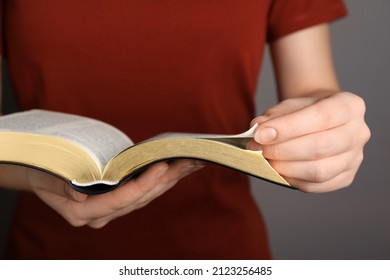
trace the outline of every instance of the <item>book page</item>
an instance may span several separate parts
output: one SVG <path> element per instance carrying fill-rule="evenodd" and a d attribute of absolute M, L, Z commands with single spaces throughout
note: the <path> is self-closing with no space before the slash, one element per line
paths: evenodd
<path fill-rule="evenodd" d="M 42 110 L 32 110 L 8 115 L 0 117 L 0 131 L 9 131 L 33 133 L 49 135 L 69 140 L 85 148 L 94 160 L 98 163 L 101 171 L 110 159 L 125 149 L 133 145 L 133 143 L 124 133 L 112 126 L 100 121 L 80 116 L 63 113 L 54 112 Z"/>
<path fill-rule="evenodd" d="M 208 139 L 216 141 L 222 142 L 236 146 L 241 148 L 245 148 L 250 139 L 253 139 L 255 131 L 258 125 L 256 124 L 248 130 L 242 133 L 238 134 L 231 135 L 227 134 L 211 134 L 177 133 L 166 133 L 160 134 L 152 138 L 146 141 L 155 140 L 166 138 L 197 138 Z"/>
<path fill-rule="evenodd" d="M 147 140 L 152 140 L 166 138 L 202 138 L 206 139 L 223 138 L 252 138 L 254 137 L 254 133 L 258 125 L 256 124 L 248 130 L 242 133 L 238 134 L 230 135 L 232 134 L 212 134 L 192 133 L 170 132 L 157 135 L 154 137 Z"/>

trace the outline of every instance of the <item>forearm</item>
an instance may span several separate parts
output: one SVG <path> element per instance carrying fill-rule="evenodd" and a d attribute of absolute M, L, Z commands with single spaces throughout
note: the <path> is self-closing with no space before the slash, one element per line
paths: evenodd
<path fill-rule="evenodd" d="M 271 45 L 271 51 L 278 90 L 280 100 L 282 100 L 299 97 L 325 97 L 341 91 L 335 72 L 332 57 L 328 26 L 325 24 L 320 25 L 305 29 L 282 38 Z"/>

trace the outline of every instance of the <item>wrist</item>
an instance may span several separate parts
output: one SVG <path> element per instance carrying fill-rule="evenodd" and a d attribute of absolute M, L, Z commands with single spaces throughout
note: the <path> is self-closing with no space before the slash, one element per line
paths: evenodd
<path fill-rule="evenodd" d="M 336 88 L 332 89 L 320 89 L 312 90 L 302 91 L 299 93 L 293 94 L 295 95 L 285 96 L 281 95 L 280 97 L 281 101 L 288 99 L 301 98 L 310 98 L 321 99 L 326 98 L 338 93 L 341 93 L 341 89 L 339 88 Z"/>

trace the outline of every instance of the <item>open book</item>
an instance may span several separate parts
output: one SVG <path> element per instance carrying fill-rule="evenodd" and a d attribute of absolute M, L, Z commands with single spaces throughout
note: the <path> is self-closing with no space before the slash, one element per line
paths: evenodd
<path fill-rule="evenodd" d="M 55 175 L 70 183 L 72 187 L 81 192 L 91 194 L 102 193 L 110 190 L 136 175 L 153 163 L 160 161 L 181 158 L 200 159 L 218 164 L 285 186 L 290 186 L 269 164 L 260 151 L 252 151 L 245 148 L 247 143 L 253 136 L 255 127 L 244 133 L 237 135 L 218 135 L 171 133 L 162 134 L 139 143 L 135 144 L 123 133 L 111 125 L 89 118 L 69 114 L 40 110 L 32 110 L 0 117 L 0 163 L 22 165 L 42 170 Z"/>

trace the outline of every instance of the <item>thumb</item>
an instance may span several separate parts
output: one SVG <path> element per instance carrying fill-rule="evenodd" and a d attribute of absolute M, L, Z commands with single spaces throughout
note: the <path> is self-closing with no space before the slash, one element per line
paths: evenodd
<path fill-rule="evenodd" d="M 65 184 L 64 191 L 68 198 L 76 202 L 82 202 L 86 200 L 88 196 L 88 195 L 81 193 L 72 188 L 69 184 Z"/>
<path fill-rule="evenodd" d="M 45 172 L 30 168 L 27 168 L 26 172 L 27 180 L 29 184 L 32 191 L 41 193 L 44 192 L 63 197 L 72 200 L 76 202 L 81 202 L 86 200 L 88 196 L 84 194 L 78 192 L 71 187 L 68 183 L 61 179 Z"/>

